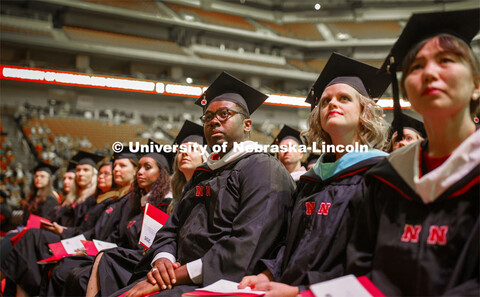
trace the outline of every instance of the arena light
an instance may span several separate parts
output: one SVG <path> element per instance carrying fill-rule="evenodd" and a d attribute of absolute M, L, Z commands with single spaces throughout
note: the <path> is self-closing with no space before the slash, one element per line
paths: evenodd
<path fill-rule="evenodd" d="M 150 93 L 155 94 L 163 94 L 175 96 L 181 96 L 198 97 L 209 88 L 205 86 L 194 86 L 144 80 L 132 79 L 99 75 L 91 75 L 79 73 L 31 68 L 0 65 L 0 79 L 23 81 L 51 84 L 68 85 L 77 87 L 98 88 L 125 91 Z M 276 105 L 296 107 L 309 108 L 309 104 L 305 103 L 305 97 L 301 97 L 275 94 L 271 94 L 265 103 L 271 105 Z M 393 99 L 381 99 L 377 102 L 383 109 L 393 109 Z M 410 108 L 410 103 L 402 99 L 400 102 L 402 108 Z"/>
<path fill-rule="evenodd" d="M 202 89 L 201 87 L 187 86 L 175 84 L 167 84 L 165 89 L 167 93 L 185 95 L 196 96 L 200 96 L 202 93 Z"/>
<path fill-rule="evenodd" d="M 165 91 L 165 85 L 162 83 L 156 83 L 156 92 L 159 93 L 164 93 Z"/>
<path fill-rule="evenodd" d="M 276 95 L 270 94 L 266 101 L 265 102 L 266 104 L 275 105 L 289 106 L 302 107 L 310 107 L 310 104 L 306 103 L 305 102 L 305 97 L 286 96 L 284 95 Z"/>
<path fill-rule="evenodd" d="M 377 102 L 377 104 L 381 107 L 385 109 L 393 109 L 393 99 L 379 99 Z M 402 99 L 400 101 L 400 106 L 403 108 L 411 108 L 411 106 L 410 102 Z"/>
<path fill-rule="evenodd" d="M 45 70 L 21 67 L 14 67 L 1 65 L 1 79 L 9 79 L 39 82 L 68 85 L 106 88 L 122 90 L 128 90 L 149 92 L 153 92 L 155 89 L 155 82 L 138 80 L 95 75 L 90 75 L 78 73 L 59 71 Z"/>

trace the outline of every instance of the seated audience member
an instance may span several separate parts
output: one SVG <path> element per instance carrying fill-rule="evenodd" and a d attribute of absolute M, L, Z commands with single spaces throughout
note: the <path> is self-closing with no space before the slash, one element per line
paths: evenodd
<path fill-rule="evenodd" d="M 94 215 L 97 217 L 89 230 L 75 230 L 74 234 L 67 229 L 62 232 L 62 238 L 67 234 L 71 237 L 81 234 L 88 240 L 93 240 L 93 239 L 115 243 L 121 239 L 122 233 L 121 224 L 124 222 L 132 207 L 129 202 L 131 195 L 131 185 L 135 178 L 138 166 L 138 157 L 126 148 L 121 152 L 113 155 L 113 172 L 114 180 L 119 188 L 115 196 L 104 199 L 101 194 L 98 199 L 102 200 L 94 209 Z M 40 296 L 62 295 L 65 280 L 71 270 L 78 266 L 87 265 L 93 261 L 93 257 L 86 255 L 76 255 L 60 260 L 48 273 L 49 277 L 43 277 L 40 288 Z M 135 208 L 138 213 L 139 209 Z"/>
<path fill-rule="evenodd" d="M 190 121 L 186 120 L 179 133 L 174 141 L 174 144 L 181 145 L 181 144 L 186 145 L 189 151 L 185 152 L 177 152 L 173 168 L 173 173 L 171 183 L 173 198 L 166 213 L 170 215 L 180 200 L 185 185 L 191 178 L 196 168 L 206 161 L 208 152 L 202 152 L 199 146 L 205 146 L 206 144 L 203 131 L 203 127 Z"/>
<path fill-rule="evenodd" d="M 296 296 L 307 285 L 341 276 L 345 273 L 346 249 L 358 211 L 364 199 L 363 194 L 365 190 L 364 177 L 365 171 L 382 160 L 387 154 L 379 150 L 386 144 L 388 127 L 382 116 L 384 111 L 372 99 L 381 96 L 390 83 L 389 75 L 377 75 L 378 69 L 335 53 L 330 58 L 314 86 L 315 95 L 311 104 L 315 105 L 309 117 L 309 129 L 307 133 L 310 145 L 323 142 L 327 145 L 333 144 L 338 149 L 333 153 L 323 153 L 313 168 L 301 177 L 295 193 L 295 205 L 291 218 L 285 247 L 280 250 L 276 260 L 263 261 L 267 269 L 259 275 L 244 277 L 239 287 L 254 286 L 258 290 L 267 290 L 267 296 Z M 361 152 L 353 151 L 348 153 L 341 148 L 357 143 L 368 146 L 368 151 Z"/>
<path fill-rule="evenodd" d="M 6 191 L 2 190 L 0 190 L 0 237 L 4 237 L 6 234 L 11 228 L 10 220 L 12 215 L 12 211 L 10 207 L 7 203 L 8 195 Z M 4 251 L 0 251 L 1 254 Z"/>
<path fill-rule="evenodd" d="M 276 137 L 274 143 L 279 146 L 278 159 L 285 167 L 292 177 L 295 182 L 299 180 L 300 176 L 304 174 L 306 171 L 305 167 L 302 166 L 301 161 L 303 157 L 304 153 L 299 150 L 299 145 L 303 144 L 300 138 L 300 132 L 294 129 L 287 125 L 285 125 L 280 131 Z"/>
<path fill-rule="evenodd" d="M 312 153 L 310 153 L 309 157 L 307 159 L 305 166 L 307 170 L 309 170 L 315 165 L 318 160 L 320 156 Z"/>
<path fill-rule="evenodd" d="M 88 230 L 94 226 L 97 218 L 104 209 L 94 212 L 98 207 L 103 205 L 95 204 L 95 195 L 84 196 L 90 192 L 90 185 L 97 186 L 97 169 L 93 166 L 104 157 L 84 152 L 80 152 L 75 158 L 77 162 L 76 169 L 76 183 L 82 186 L 78 192 L 84 201 L 80 205 L 72 206 L 73 214 L 78 214 L 75 210 L 83 207 L 86 203 L 90 207 L 85 209 L 84 218 L 74 219 L 79 221 L 78 226 L 65 227 L 54 222 L 52 227 L 44 227 L 44 229 L 29 229 L 18 242 L 8 255 L 2 265 L 2 270 L 8 278 L 6 283 L 13 283 L 17 284 L 17 293 L 20 294 L 38 295 L 43 270 L 44 266 L 37 264 L 37 262 L 51 256 L 50 250 L 48 246 L 49 243 L 57 242 L 62 239 L 77 235 Z M 62 215 L 67 217 L 68 211 Z M 91 180 L 95 176 L 95 183 Z M 93 203 L 89 200 L 93 199 Z"/>
<path fill-rule="evenodd" d="M 129 280 L 135 267 L 143 256 L 144 248 L 138 244 L 139 234 L 134 235 L 130 232 L 136 241 L 130 249 L 122 248 L 109 250 L 101 253 L 96 257 L 87 288 L 86 296 L 109 296 L 118 290 L 128 285 Z M 201 153 L 197 146 L 204 145 L 203 127 L 187 120 L 180 131 L 173 144 L 185 145 L 192 150 L 185 152 L 177 152 L 173 165 L 174 171 L 171 182 L 173 190 L 173 197 L 172 201 L 168 207 L 168 213 L 172 212 L 179 200 L 184 186 L 191 178 L 196 168 L 206 161 L 207 155 Z M 173 203 L 175 199 L 177 203 Z"/>
<path fill-rule="evenodd" d="M 252 124 L 250 116 L 268 97 L 226 73 L 222 73 L 196 102 L 203 107 L 204 112 L 201 118 L 204 124 L 204 132 L 208 145 L 219 152 L 210 155 L 206 163 L 197 168 L 192 178 L 185 187 L 182 198 L 167 222 L 158 233 L 152 246 L 136 268 L 131 280 L 132 284 L 122 291 L 128 291 L 126 296 L 139 296 L 159 291 L 158 296 L 177 296 L 222 279 L 240 281 L 244 274 L 258 273 L 259 261 L 273 253 L 282 239 L 285 228 L 286 218 L 295 184 L 283 165 L 268 153 L 248 152 L 256 143 L 248 140 Z M 235 144 L 239 145 L 233 150 Z"/>
<path fill-rule="evenodd" d="M 138 262 L 142 255 L 143 250 L 138 243 L 142 224 L 145 205 L 149 203 L 163 211 L 166 212 L 171 199 L 165 197 L 170 191 L 170 168 L 173 161 L 173 153 L 147 153 L 140 159 L 137 173 L 130 189 L 129 201 L 119 214 L 121 219 L 111 232 L 113 234 L 109 236 L 104 241 L 116 243 L 118 247 L 111 249 L 111 253 L 116 253 L 118 262 L 112 274 L 119 275 L 122 271 L 127 273 L 133 269 L 135 265 L 128 265 L 129 263 Z M 46 294 L 46 296 L 84 296 L 86 293 L 88 281 L 94 262 L 94 258 L 89 256 L 67 258 L 52 271 Z M 115 287 L 115 282 L 111 282 L 109 286 Z M 128 266 L 120 270 L 124 265 Z"/>
<path fill-rule="evenodd" d="M 403 73 L 400 86 L 404 95 L 411 103 L 413 109 L 422 116 L 427 134 L 426 139 L 397 150 L 367 173 L 368 190 L 364 207 L 359 216 L 348 253 L 348 270 L 357 275 L 366 275 L 386 296 L 478 296 L 480 292 L 479 275 L 479 252 L 480 232 L 479 228 L 480 158 L 480 134 L 471 118 L 477 110 L 480 94 L 480 67 L 478 58 L 469 46 L 471 39 L 478 33 L 480 25 L 480 9 L 420 14 L 412 15 L 386 61 L 393 78 L 398 67 Z M 398 92 L 393 98 L 398 102 Z"/>
<path fill-rule="evenodd" d="M 75 181 L 75 173 L 76 163 L 69 161 L 67 169 L 63 175 L 62 191 L 59 195 L 60 199 L 59 203 L 62 204 L 66 197 L 69 193 L 72 187 L 72 185 Z"/>
<path fill-rule="evenodd" d="M 55 197 L 53 186 L 54 173 L 58 170 L 58 167 L 43 163 L 41 163 L 35 167 L 34 172 L 33 183 L 30 191 L 26 198 L 26 199 L 20 201 L 23 212 L 23 225 L 26 226 L 30 213 L 50 220 L 55 217 L 56 206 L 58 206 L 58 201 Z"/>
<path fill-rule="evenodd" d="M 97 179 L 98 171 L 96 167 L 97 163 L 104 158 L 103 156 L 82 151 L 80 151 L 70 159 L 73 164 L 69 163 L 69 167 L 75 165 L 75 182 L 71 184 L 70 191 L 66 194 L 60 207 L 57 211 L 56 214 L 55 222 L 59 225 L 67 227 L 75 226 L 79 226 L 82 222 L 89 209 L 96 204 L 95 192 L 97 187 Z"/>
<path fill-rule="evenodd" d="M 423 140 L 426 136 L 426 132 L 423 123 L 409 116 L 402 114 L 403 135 L 403 139 L 398 139 L 398 134 L 393 128 L 397 124 L 395 120 L 392 123 L 392 134 L 388 150 L 390 152 L 394 151 L 400 148 L 413 143 L 419 140 Z"/>

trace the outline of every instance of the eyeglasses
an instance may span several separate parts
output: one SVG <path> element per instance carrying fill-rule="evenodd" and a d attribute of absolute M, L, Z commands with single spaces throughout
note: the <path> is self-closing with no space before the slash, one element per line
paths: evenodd
<path fill-rule="evenodd" d="M 221 108 L 214 112 L 208 111 L 205 114 L 200 117 L 201 121 L 205 124 L 211 121 L 216 117 L 220 122 L 224 122 L 236 114 L 240 114 L 244 116 L 244 117 L 248 117 L 247 115 L 241 112 L 233 110 L 226 108 Z"/>

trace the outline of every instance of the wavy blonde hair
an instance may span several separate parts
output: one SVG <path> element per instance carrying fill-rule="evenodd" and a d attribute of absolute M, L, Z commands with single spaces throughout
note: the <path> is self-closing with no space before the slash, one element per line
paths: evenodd
<path fill-rule="evenodd" d="M 371 148 L 383 150 L 386 146 L 388 141 L 388 125 L 384 118 L 383 109 L 375 103 L 373 99 L 368 98 L 355 91 L 356 97 L 360 104 L 361 108 L 360 121 L 358 129 L 356 133 L 356 140 L 363 144 L 367 145 Z M 333 144 L 330 136 L 321 126 L 321 114 L 319 104 L 317 104 L 310 114 L 308 121 L 310 129 L 301 133 L 306 136 L 310 146 L 315 142 L 319 143 L 323 142 L 326 144 Z"/>

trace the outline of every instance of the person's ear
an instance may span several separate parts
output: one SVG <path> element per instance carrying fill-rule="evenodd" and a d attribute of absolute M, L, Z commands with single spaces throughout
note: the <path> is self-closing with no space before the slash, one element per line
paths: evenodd
<path fill-rule="evenodd" d="M 244 133 L 247 133 L 251 131 L 252 127 L 252 120 L 250 119 L 244 119 L 243 124 L 244 122 Z"/>
<path fill-rule="evenodd" d="M 475 101 L 479 99 L 480 97 L 480 79 L 476 79 L 475 81 L 474 79 L 474 90 L 473 90 L 471 99 Z"/>

